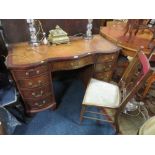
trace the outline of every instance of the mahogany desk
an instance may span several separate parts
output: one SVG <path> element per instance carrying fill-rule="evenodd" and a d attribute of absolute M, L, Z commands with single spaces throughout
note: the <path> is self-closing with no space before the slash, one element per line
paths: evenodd
<path fill-rule="evenodd" d="M 54 109 L 56 105 L 55 99 L 52 82 L 52 73 L 55 71 L 67 70 L 71 70 L 80 68 L 84 67 L 88 65 L 93 65 L 93 77 L 103 80 L 107 81 L 111 79 L 113 71 L 120 49 L 120 48 L 116 46 L 99 35 L 95 35 L 92 40 L 86 40 L 82 39 L 73 41 L 69 44 L 63 44 L 55 46 L 49 45 L 41 45 L 37 47 L 31 47 L 26 43 L 20 43 L 12 45 L 12 49 L 9 53 L 6 62 L 7 66 L 10 70 L 15 81 L 18 89 L 22 97 L 27 113 L 31 113 L 38 112 L 50 108 Z"/>

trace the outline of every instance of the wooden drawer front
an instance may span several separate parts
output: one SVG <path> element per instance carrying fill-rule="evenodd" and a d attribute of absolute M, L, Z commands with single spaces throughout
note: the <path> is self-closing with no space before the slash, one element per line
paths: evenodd
<path fill-rule="evenodd" d="M 34 100 L 30 99 L 25 100 L 25 102 L 30 108 L 35 109 L 39 109 L 44 108 L 48 106 L 53 103 L 53 97 L 54 96 L 51 95 L 47 96 L 43 98 L 38 100 Z"/>
<path fill-rule="evenodd" d="M 97 57 L 97 63 L 102 63 L 106 62 L 113 61 L 117 58 L 117 54 L 108 54 L 106 55 L 101 55 Z"/>
<path fill-rule="evenodd" d="M 18 79 L 27 78 L 39 75 L 43 73 L 48 72 L 48 66 L 47 66 L 43 65 L 45 66 L 40 66 L 32 69 L 24 70 L 14 70 L 13 72 L 16 78 Z"/>
<path fill-rule="evenodd" d="M 97 64 L 95 66 L 95 72 L 100 72 L 107 71 L 111 71 L 113 68 L 114 63 L 112 62 L 107 63 Z"/>
<path fill-rule="evenodd" d="M 112 74 L 112 72 L 110 70 L 109 72 L 97 73 L 95 73 L 94 77 L 100 80 L 107 81 L 111 80 Z"/>
<path fill-rule="evenodd" d="M 34 77 L 30 79 L 20 80 L 18 80 L 18 85 L 19 83 L 20 88 L 33 88 L 42 86 L 48 83 L 50 83 L 50 76 L 46 75 L 41 75 L 43 76 Z"/>
<path fill-rule="evenodd" d="M 24 98 L 31 98 L 36 99 L 42 97 L 51 93 L 51 89 L 50 85 L 45 85 L 47 86 L 39 87 L 40 88 L 26 89 L 22 90 L 22 94 Z"/>
<path fill-rule="evenodd" d="M 84 58 L 72 60 L 60 62 L 54 62 L 52 66 L 52 69 L 53 71 L 64 70 L 74 69 L 82 67 L 86 65 L 92 64 L 93 62 L 93 56 L 89 56 Z"/>

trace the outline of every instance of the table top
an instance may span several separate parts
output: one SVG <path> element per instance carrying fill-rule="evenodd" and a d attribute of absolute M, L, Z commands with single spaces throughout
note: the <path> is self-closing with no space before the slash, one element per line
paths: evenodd
<path fill-rule="evenodd" d="M 140 29 L 135 37 L 133 34 L 131 38 L 128 42 L 127 40 L 129 36 L 128 35 L 130 34 L 125 35 L 127 36 L 122 36 L 124 35 L 126 23 L 122 23 L 124 22 L 120 23 L 112 23 L 105 27 L 101 27 L 100 32 L 101 35 L 107 39 L 111 41 L 117 45 L 127 50 L 129 50 L 135 52 L 142 46 L 145 54 L 149 54 L 151 49 L 148 48 L 148 44 L 150 39 L 151 39 L 153 35 L 150 30 L 146 29 L 142 32 Z M 155 41 L 153 41 L 152 44 L 155 45 Z"/>
<path fill-rule="evenodd" d="M 22 67 L 34 64 L 42 63 L 42 62 L 50 60 L 50 61 L 61 60 L 67 59 L 76 58 L 80 56 L 88 55 L 96 52 L 103 53 L 109 53 L 114 52 L 120 50 L 120 48 L 102 37 L 101 35 L 94 35 L 92 40 L 79 39 L 72 41 L 68 44 L 63 44 L 52 46 L 54 45 L 41 45 L 37 47 L 31 47 L 27 42 L 21 43 L 13 44 L 11 49 L 9 52 L 6 62 L 8 68 L 19 67 L 23 66 Z"/>

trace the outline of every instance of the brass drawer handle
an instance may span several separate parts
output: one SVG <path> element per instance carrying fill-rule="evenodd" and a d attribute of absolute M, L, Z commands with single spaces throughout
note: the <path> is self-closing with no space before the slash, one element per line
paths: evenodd
<path fill-rule="evenodd" d="M 112 56 L 111 58 L 113 61 L 114 57 L 114 56 Z"/>
<path fill-rule="evenodd" d="M 34 102 L 34 105 L 39 106 L 41 106 L 46 103 L 46 100 L 43 100 L 40 104 L 36 102 L 35 104 Z"/>
<path fill-rule="evenodd" d="M 27 76 L 29 76 L 31 72 L 34 72 L 34 69 L 32 69 L 28 71 L 24 74 Z M 40 70 L 38 70 L 37 69 L 36 74 L 39 74 L 40 72 Z"/>
<path fill-rule="evenodd" d="M 36 74 L 39 74 L 41 72 L 38 70 L 37 69 Z"/>
<path fill-rule="evenodd" d="M 29 72 L 26 72 L 25 75 L 28 76 L 29 74 Z"/>
<path fill-rule="evenodd" d="M 42 106 L 42 104 L 36 103 L 35 102 L 35 106 Z"/>
<path fill-rule="evenodd" d="M 44 101 L 41 103 L 45 104 L 46 102 L 46 100 L 42 100 Z"/>
<path fill-rule="evenodd" d="M 43 89 L 42 91 L 41 89 L 40 94 L 36 94 L 34 91 L 32 94 L 32 96 L 37 97 L 39 97 L 43 95 Z"/>
<path fill-rule="evenodd" d="M 33 69 L 30 70 L 25 73 L 26 76 L 29 76 L 31 71 L 32 72 L 35 70 Z"/>
<path fill-rule="evenodd" d="M 41 85 L 42 83 L 41 79 L 40 81 L 39 79 L 38 84 Z"/>
<path fill-rule="evenodd" d="M 28 85 L 32 87 L 33 86 L 34 87 L 41 86 L 42 85 L 42 81 L 40 80 L 39 79 L 38 84 L 34 85 L 33 84 L 32 82 L 28 82 Z"/>
<path fill-rule="evenodd" d="M 75 62 L 71 62 L 71 65 L 72 67 L 75 66 Z"/>
<path fill-rule="evenodd" d="M 32 94 L 32 96 L 35 96 L 36 95 L 34 91 Z"/>
<path fill-rule="evenodd" d="M 29 82 L 28 85 L 31 86 L 32 86 L 32 82 Z"/>
<path fill-rule="evenodd" d="M 32 85 L 35 87 L 41 86 L 42 85 L 42 81 L 40 80 L 39 79 L 38 84 Z"/>
<path fill-rule="evenodd" d="M 40 104 L 36 102 L 36 103 L 33 104 L 37 106 Z"/>

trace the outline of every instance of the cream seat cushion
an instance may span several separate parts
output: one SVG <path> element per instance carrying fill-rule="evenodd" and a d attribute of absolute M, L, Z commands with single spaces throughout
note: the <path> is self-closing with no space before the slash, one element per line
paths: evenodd
<path fill-rule="evenodd" d="M 93 79 L 91 79 L 86 91 L 83 102 L 82 104 L 87 105 L 109 107 L 115 108 L 119 106 L 120 102 L 120 94 L 119 87 L 113 84 L 105 82 L 95 79 L 91 78 Z"/>

